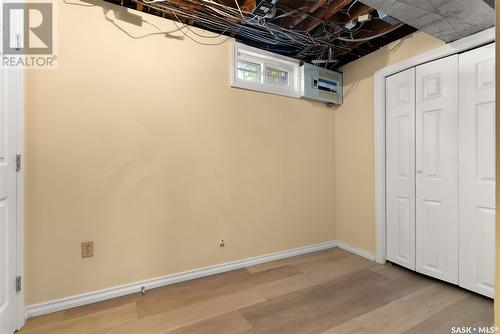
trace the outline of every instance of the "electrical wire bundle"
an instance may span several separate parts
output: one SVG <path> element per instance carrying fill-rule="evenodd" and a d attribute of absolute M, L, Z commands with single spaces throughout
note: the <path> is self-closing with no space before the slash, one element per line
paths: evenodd
<path fill-rule="evenodd" d="M 255 15 L 240 7 L 238 0 L 234 0 L 235 7 L 213 0 L 132 0 L 136 2 L 159 12 L 183 25 L 179 29 L 188 37 L 198 43 L 205 45 L 217 45 L 226 42 L 210 42 L 206 40 L 217 38 L 223 35 L 234 36 L 247 44 L 271 51 L 290 56 L 305 59 L 314 59 L 319 62 L 323 59 L 326 64 L 333 60 L 338 53 L 344 54 L 352 52 L 350 44 L 355 42 L 359 44 L 379 37 L 399 28 L 401 24 L 383 33 L 359 39 L 353 37 L 357 33 L 364 30 L 364 23 L 357 24 L 355 28 L 349 29 L 345 28 L 345 23 L 326 21 L 307 13 L 307 8 L 291 8 L 284 4 L 278 2 L 272 15 L 265 17 Z M 297 29 L 289 29 L 276 23 L 288 17 L 304 16 L 317 20 L 321 20 L 321 24 L 310 32 Z M 219 34 L 218 35 L 208 36 L 189 28 L 190 24 Z M 354 0 L 347 9 L 342 12 L 348 16 L 351 9 L 358 1 Z M 190 35 L 181 29 L 186 29 L 195 36 Z M 329 6 L 331 1 L 326 1 L 324 6 Z"/>

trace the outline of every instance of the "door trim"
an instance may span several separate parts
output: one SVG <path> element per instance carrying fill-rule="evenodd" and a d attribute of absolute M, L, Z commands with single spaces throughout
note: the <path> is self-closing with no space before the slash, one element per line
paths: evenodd
<path fill-rule="evenodd" d="M 495 41 L 495 26 L 480 32 L 419 55 L 398 63 L 383 68 L 375 72 L 374 77 L 374 86 L 375 148 L 375 209 L 376 213 L 375 217 L 376 223 L 376 262 L 381 263 L 386 263 L 386 179 L 385 152 L 386 148 L 385 137 L 386 133 L 385 124 L 385 108 L 386 110 L 385 99 L 386 94 L 385 85 L 385 79 L 387 77 L 410 68 L 435 60 L 456 54 L 488 44 Z"/>
<path fill-rule="evenodd" d="M 17 153 L 21 155 L 22 159 L 22 167 L 17 174 L 17 240 L 17 275 L 22 277 L 22 288 L 18 295 L 18 330 L 20 330 L 24 325 L 26 321 L 24 297 L 25 286 L 24 263 L 25 256 L 24 247 L 24 180 L 25 158 L 25 92 L 25 72 L 23 68 L 18 68 L 14 70 L 10 70 L 16 78 L 16 82 L 17 86 L 15 87 L 16 95 L 16 104 L 17 108 L 16 112 L 17 118 L 17 137 L 16 141 Z"/>

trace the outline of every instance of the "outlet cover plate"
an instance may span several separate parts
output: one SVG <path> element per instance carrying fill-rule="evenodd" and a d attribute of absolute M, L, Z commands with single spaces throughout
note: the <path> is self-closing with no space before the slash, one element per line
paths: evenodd
<path fill-rule="evenodd" d="M 95 256 L 94 255 L 94 242 L 92 241 L 86 241 L 81 243 L 81 258 L 86 258 Z"/>

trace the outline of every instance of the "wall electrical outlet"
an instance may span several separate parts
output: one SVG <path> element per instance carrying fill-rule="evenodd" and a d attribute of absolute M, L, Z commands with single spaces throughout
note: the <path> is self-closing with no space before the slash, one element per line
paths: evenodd
<path fill-rule="evenodd" d="M 224 240 L 220 240 L 219 245 L 219 247 L 223 248 L 225 245 L 225 241 Z"/>
<path fill-rule="evenodd" d="M 92 241 L 86 241 L 81 243 L 81 258 L 86 258 L 95 256 L 94 255 L 94 242 Z"/>

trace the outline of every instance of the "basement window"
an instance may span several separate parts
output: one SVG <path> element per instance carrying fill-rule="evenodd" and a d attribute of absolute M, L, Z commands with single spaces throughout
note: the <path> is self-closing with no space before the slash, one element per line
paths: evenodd
<path fill-rule="evenodd" d="M 299 97 L 299 77 L 300 61 L 290 58 L 244 45 L 240 43 L 234 42 L 233 48 L 231 72 L 231 86 L 234 87 L 269 93 L 294 97 Z"/>
<path fill-rule="evenodd" d="M 262 64 L 258 63 L 255 63 L 243 60 L 238 60 L 238 79 L 243 80 L 259 83 L 261 82 L 262 78 Z"/>
<path fill-rule="evenodd" d="M 271 67 L 266 67 L 266 76 L 265 78 L 266 82 L 273 84 L 284 86 L 288 86 L 288 82 L 289 72 L 283 70 L 277 69 L 275 69 Z"/>

